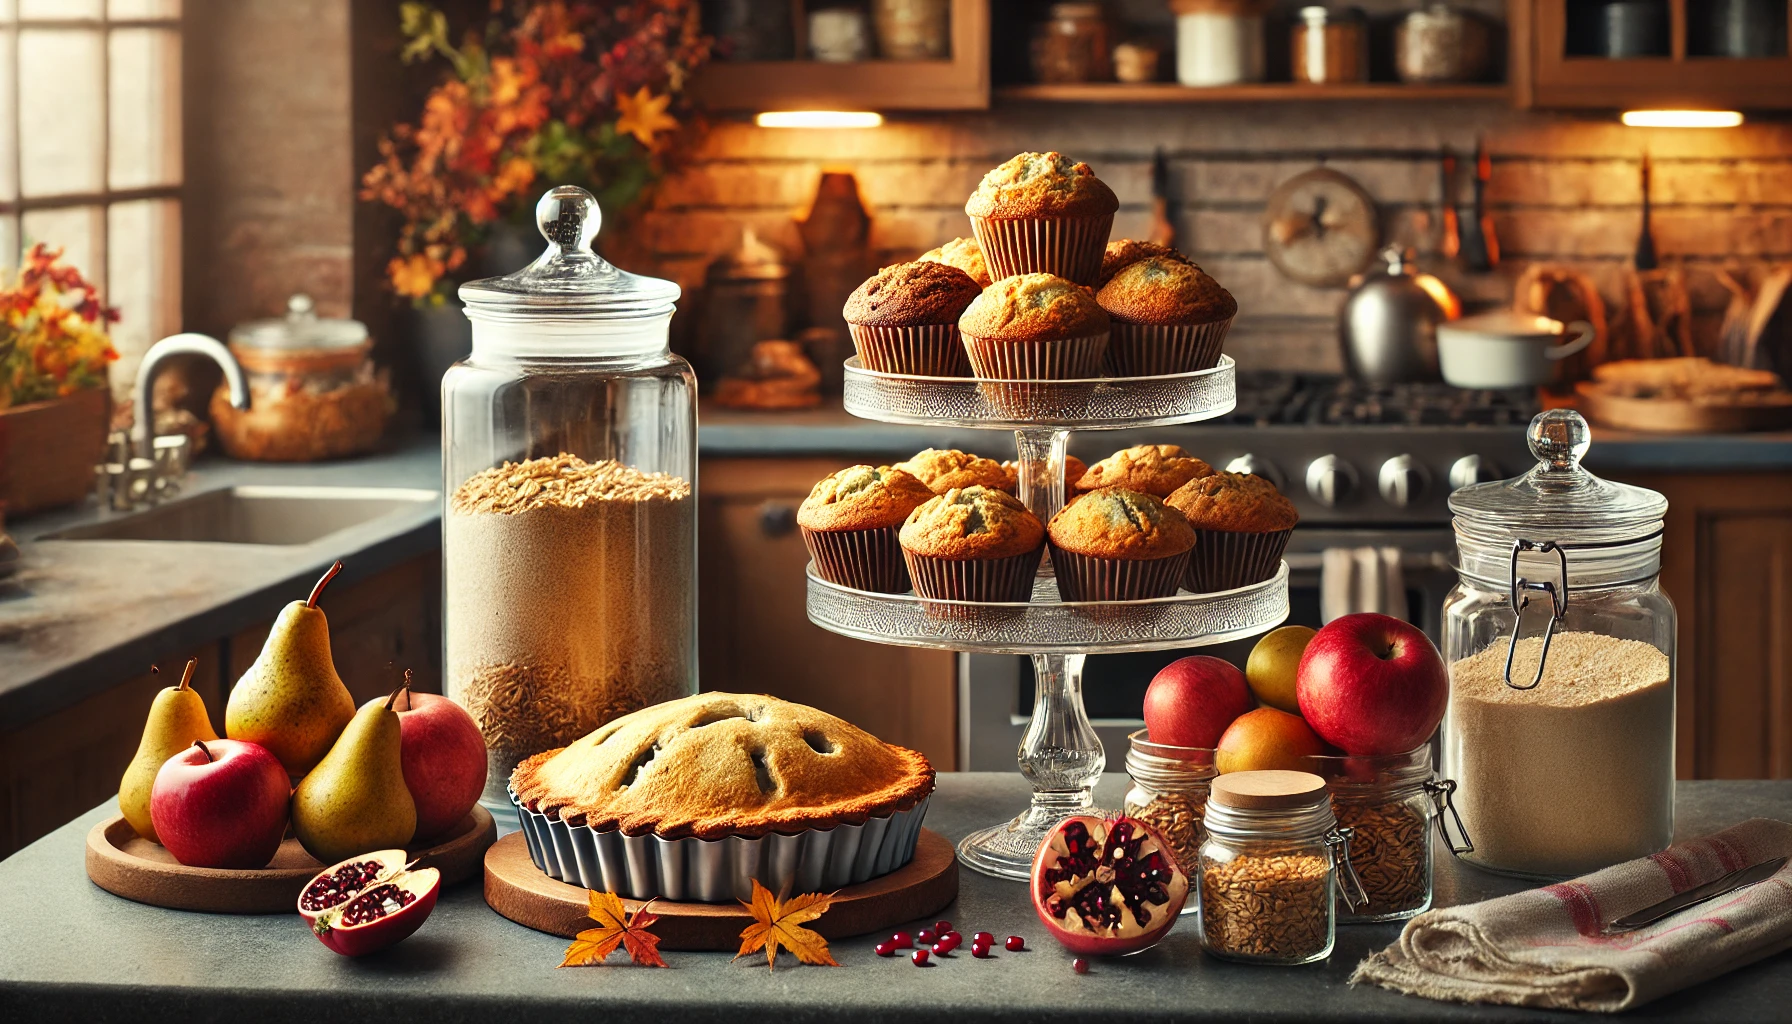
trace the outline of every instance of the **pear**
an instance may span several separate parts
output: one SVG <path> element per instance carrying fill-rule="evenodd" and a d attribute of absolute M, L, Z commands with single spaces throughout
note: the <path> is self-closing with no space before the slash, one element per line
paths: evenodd
<path fill-rule="evenodd" d="M 320 761 L 355 713 L 353 698 L 333 667 L 327 619 L 316 603 L 323 589 L 343 566 L 338 560 L 318 582 L 305 602 L 292 602 L 282 611 L 255 661 L 238 681 L 229 695 L 226 712 L 226 733 L 231 739 L 257 743 L 275 755 L 295 780 L 308 772 Z"/>
<path fill-rule="evenodd" d="M 392 704 L 409 683 L 399 685 L 383 703 L 377 698 L 359 709 L 319 764 L 299 783 L 293 797 L 291 816 L 294 832 L 306 851 L 322 863 L 330 864 L 374 850 L 405 847 L 413 837 L 416 826 L 416 806 L 403 778 L 401 722 Z"/>
<path fill-rule="evenodd" d="M 194 742 L 219 739 L 211 725 L 202 697 L 189 687 L 198 659 L 188 659 L 178 684 L 161 690 L 155 697 L 148 715 L 138 750 L 123 775 L 119 790 L 119 806 L 124 816 L 139 836 L 153 842 L 159 842 L 150 816 L 150 794 L 157 772 L 170 757 L 191 747 Z"/>

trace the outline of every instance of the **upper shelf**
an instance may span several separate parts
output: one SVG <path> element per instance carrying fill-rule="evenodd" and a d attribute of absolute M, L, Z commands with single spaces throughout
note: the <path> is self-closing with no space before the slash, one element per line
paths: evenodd
<path fill-rule="evenodd" d="M 1101 82 L 1096 83 L 1007 85 L 995 89 L 997 99 L 1044 102 L 1079 103 L 1169 103 L 1393 100 L 1507 102 L 1510 91 L 1503 83 L 1475 83 L 1432 85 L 1413 85 L 1380 82 L 1312 85 L 1287 82 L 1257 83 L 1197 88 L 1173 83 L 1146 83 L 1136 84 Z"/>

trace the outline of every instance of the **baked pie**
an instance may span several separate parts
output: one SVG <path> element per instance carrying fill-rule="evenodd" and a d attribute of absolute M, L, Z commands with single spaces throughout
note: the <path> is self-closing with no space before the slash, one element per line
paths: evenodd
<path fill-rule="evenodd" d="M 704 693 L 652 706 L 617 719 L 565 747 L 538 754 L 518 764 L 510 784 L 520 806 L 578 828 L 665 839 L 751 837 L 855 825 L 913 809 L 933 792 L 935 772 L 922 754 L 883 742 L 844 720 L 806 706 L 761 695 Z"/>

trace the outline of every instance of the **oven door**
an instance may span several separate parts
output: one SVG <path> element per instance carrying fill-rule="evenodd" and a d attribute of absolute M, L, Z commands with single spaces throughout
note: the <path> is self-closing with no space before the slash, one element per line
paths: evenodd
<path fill-rule="evenodd" d="M 1452 532 L 1442 527 L 1391 529 L 1298 528 L 1291 537 L 1286 559 L 1290 568 L 1290 613 L 1287 623 L 1319 627 L 1323 555 L 1327 548 L 1394 547 L 1400 551 L 1400 570 L 1409 618 L 1439 642 L 1442 602 L 1457 580 L 1451 562 L 1456 552 Z M 1034 692 L 1031 660 L 1020 655 L 959 655 L 959 764 L 964 771 L 1011 771 L 1031 713 Z M 1090 656 L 1084 672 L 1084 706 L 1108 754 L 1108 771 L 1120 770 L 1129 733 L 1142 727 L 1141 709 L 1145 689 L 1159 668 L 1190 653 L 1214 654 L 1242 666 L 1256 641 L 1255 637 L 1216 645 L 1181 650 Z"/>

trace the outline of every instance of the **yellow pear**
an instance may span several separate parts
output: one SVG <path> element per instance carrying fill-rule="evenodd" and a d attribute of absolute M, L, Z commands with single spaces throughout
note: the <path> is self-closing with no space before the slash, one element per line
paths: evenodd
<path fill-rule="evenodd" d="M 150 817 L 150 794 L 157 772 L 170 757 L 192 746 L 195 741 L 216 740 L 202 697 L 189 686 L 198 660 L 189 658 L 178 684 L 161 690 L 155 697 L 148 715 L 139 748 L 122 777 L 119 792 L 119 806 L 125 818 L 140 836 L 153 842 L 159 842 Z"/>
<path fill-rule="evenodd" d="M 341 570 L 341 562 L 336 562 L 317 583 L 306 602 L 292 602 L 280 613 L 257 659 L 232 688 L 226 708 L 226 730 L 228 738 L 255 743 L 274 753 L 294 779 L 303 776 L 319 762 L 355 713 L 353 698 L 333 667 L 327 619 L 316 603 L 325 585 Z"/>
<path fill-rule="evenodd" d="M 402 684 L 383 703 L 375 699 L 359 709 L 323 759 L 300 782 L 293 797 L 291 818 L 294 832 L 307 852 L 326 865 L 373 850 L 405 847 L 413 837 L 416 825 L 416 806 L 403 778 L 400 719 L 392 704 L 408 684 Z"/>

